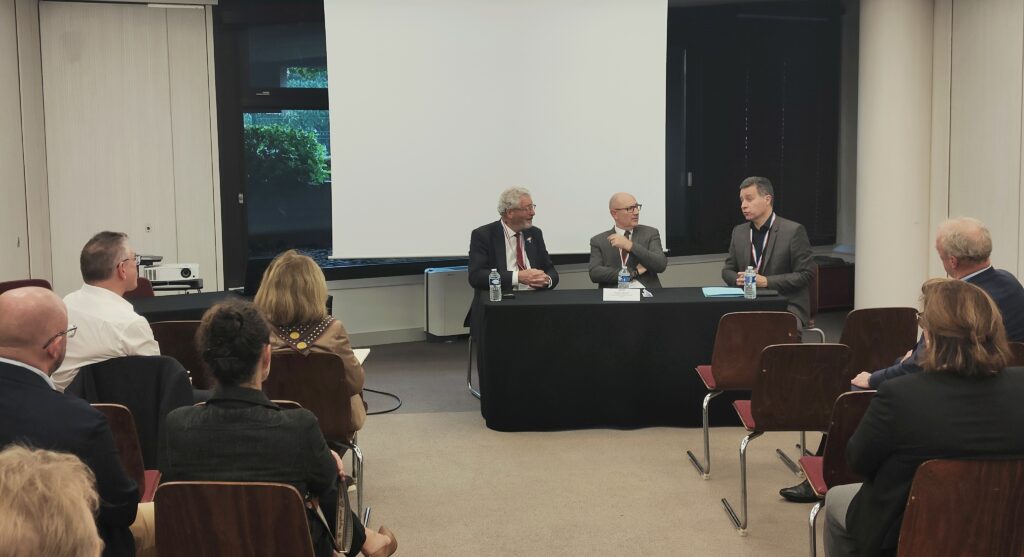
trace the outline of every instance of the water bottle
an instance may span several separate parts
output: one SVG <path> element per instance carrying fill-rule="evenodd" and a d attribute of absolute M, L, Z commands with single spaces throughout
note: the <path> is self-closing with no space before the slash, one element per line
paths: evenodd
<path fill-rule="evenodd" d="M 630 273 L 626 265 L 623 265 L 617 275 L 618 279 L 618 289 L 628 289 L 631 281 Z"/>
<path fill-rule="evenodd" d="M 743 290 L 745 299 L 756 299 L 756 273 L 752 266 L 748 266 L 744 273 L 744 285 Z"/>
<path fill-rule="evenodd" d="M 495 302 L 500 301 L 502 297 L 501 280 L 500 274 L 498 273 L 497 269 L 491 269 L 488 279 L 489 285 L 489 297 L 490 301 Z"/>

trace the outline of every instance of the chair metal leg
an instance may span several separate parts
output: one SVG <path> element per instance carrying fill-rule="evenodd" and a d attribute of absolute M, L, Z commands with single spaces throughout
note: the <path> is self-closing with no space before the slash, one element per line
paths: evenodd
<path fill-rule="evenodd" d="M 363 481 L 364 475 L 364 462 L 362 453 L 360 448 L 353 442 L 351 446 L 352 458 L 353 476 L 355 477 L 357 490 L 357 515 L 361 514 L 363 509 L 363 497 L 365 486 Z"/>
<path fill-rule="evenodd" d="M 818 501 L 812 508 L 809 515 L 810 551 L 810 557 L 816 557 L 816 518 L 823 504 L 823 501 Z"/>
<path fill-rule="evenodd" d="M 807 332 L 812 331 L 816 333 L 820 336 L 821 343 L 826 343 L 826 337 L 824 332 L 822 329 L 815 327 L 811 327 L 809 328 L 803 328 L 801 332 Z"/>
<path fill-rule="evenodd" d="M 746 450 L 749 442 L 763 434 L 763 432 L 754 431 L 745 436 L 741 442 L 739 452 L 740 456 L 741 478 L 741 516 L 739 518 L 726 498 L 722 498 L 722 503 L 731 521 L 741 536 L 745 536 L 747 532 L 747 492 L 746 469 Z"/>
<path fill-rule="evenodd" d="M 468 342 L 467 380 L 469 392 L 479 400 L 481 397 L 480 391 L 474 388 L 472 381 L 473 357 L 473 342 L 472 335 L 470 335 Z"/>
<path fill-rule="evenodd" d="M 362 518 L 362 522 L 364 526 L 368 526 L 371 513 L 371 506 L 370 508 L 369 506 L 364 509 Z"/>
<path fill-rule="evenodd" d="M 704 459 L 703 464 L 696 458 L 692 451 L 686 451 L 691 462 L 701 475 L 704 480 L 710 479 L 710 470 L 711 466 L 709 444 L 709 424 L 708 407 L 711 400 L 724 392 L 722 391 L 711 391 L 705 396 L 702 406 Z"/>
<path fill-rule="evenodd" d="M 777 448 L 776 451 L 777 455 L 780 459 L 790 470 L 793 474 L 801 478 L 804 478 L 804 473 L 796 463 L 786 454 L 782 450 Z"/>

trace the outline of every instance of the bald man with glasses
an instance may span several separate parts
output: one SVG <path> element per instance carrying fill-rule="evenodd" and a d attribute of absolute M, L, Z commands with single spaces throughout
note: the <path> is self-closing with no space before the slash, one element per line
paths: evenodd
<path fill-rule="evenodd" d="M 639 217 L 642 206 L 630 193 L 620 192 L 613 195 L 609 202 L 609 212 L 614 224 L 612 229 L 599 233 L 591 238 L 590 243 L 591 252 L 589 264 L 589 278 L 600 287 L 613 288 L 617 286 L 618 272 L 625 265 L 631 276 L 631 286 L 654 289 L 662 287 L 658 274 L 665 271 L 667 264 L 667 258 L 663 250 L 659 232 L 656 228 L 639 224 Z"/>
<path fill-rule="evenodd" d="M 137 287 L 139 257 L 127 242 L 128 237 L 125 233 L 104 231 L 97 234 L 86 243 L 80 255 L 80 266 L 84 283 L 80 289 L 65 296 L 64 301 L 71 320 L 78 326 L 77 335 L 68 342 L 66 359 L 52 377 L 57 389 L 63 392 L 84 366 L 123 356 L 160 356 L 160 349 L 147 320 L 135 312 L 132 304 L 123 298 L 125 292 L 133 290 Z"/>

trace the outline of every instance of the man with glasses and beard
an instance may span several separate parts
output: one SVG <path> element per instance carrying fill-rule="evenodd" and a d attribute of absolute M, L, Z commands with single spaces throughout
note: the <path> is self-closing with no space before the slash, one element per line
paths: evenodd
<path fill-rule="evenodd" d="M 591 254 L 589 264 L 589 278 L 601 287 L 614 288 L 617 284 L 619 272 L 624 265 L 630 273 L 631 283 L 647 289 L 662 288 L 657 274 L 665 271 L 667 264 L 667 258 L 663 250 L 659 232 L 656 228 L 639 224 L 639 217 L 642 206 L 630 193 L 621 192 L 613 195 L 609 202 L 609 212 L 614 222 L 613 229 L 596 234 L 590 241 Z"/>
<path fill-rule="evenodd" d="M 147 320 L 135 312 L 132 304 L 123 298 L 123 294 L 137 287 L 139 258 L 128 244 L 125 233 L 104 231 L 93 236 L 83 248 L 80 258 L 81 273 L 84 283 L 80 289 L 67 295 L 64 299 L 70 319 L 78 326 L 78 335 L 68 343 L 66 359 L 52 377 L 57 390 L 64 391 L 84 366 L 123 356 L 160 356 L 160 350 Z"/>

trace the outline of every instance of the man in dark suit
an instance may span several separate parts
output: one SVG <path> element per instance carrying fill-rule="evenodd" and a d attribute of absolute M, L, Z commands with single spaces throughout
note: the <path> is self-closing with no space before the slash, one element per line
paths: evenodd
<path fill-rule="evenodd" d="M 105 544 L 104 555 L 114 556 L 135 555 L 135 543 L 129 527 L 135 522 L 140 497 L 138 486 L 126 473 L 120 461 L 111 430 L 104 416 L 84 401 L 57 392 L 50 377 L 64 359 L 67 337 L 75 334 L 75 327 L 69 324 L 63 302 L 50 290 L 31 287 L 12 290 L 0 295 L 0 395 L 0 447 L 16 443 L 49 450 L 71 453 L 80 458 L 95 474 L 100 503 L 97 524 L 99 533 Z"/>
<path fill-rule="evenodd" d="M 810 301 L 808 287 L 813 277 L 812 256 L 808 235 L 802 225 L 776 215 L 773 210 L 774 194 L 772 184 L 767 178 L 754 176 L 744 179 L 740 186 L 741 211 L 748 223 L 737 225 L 732 232 L 728 256 L 721 274 L 725 283 L 731 286 L 743 286 L 743 272 L 749 265 L 755 269 L 757 287 L 775 290 L 787 298 L 789 311 L 798 317 L 803 325 L 809 322 Z"/>
<path fill-rule="evenodd" d="M 1010 356 L 998 310 L 982 289 L 957 280 L 933 279 L 923 286 L 925 304 L 920 323 L 927 341 L 920 372 L 883 382 L 846 448 L 847 460 L 852 470 L 865 478 L 864 483 L 835 486 L 828 491 L 825 507 L 826 520 L 825 547 L 827 557 L 854 555 L 871 556 L 893 552 L 897 546 L 902 519 L 914 474 L 921 463 L 934 458 L 969 458 L 1024 454 L 1024 437 L 1020 433 L 1020 424 L 1024 423 L 1024 368 L 1003 368 Z"/>
<path fill-rule="evenodd" d="M 609 210 L 614 222 L 613 229 L 596 234 L 590 241 L 591 254 L 589 264 L 589 275 L 592 281 L 602 287 L 616 287 L 620 270 L 624 266 L 628 269 L 632 280 L 648 289 L 662 288 L 657 274 L 665 271 L 667 264 L 667 258 L 662 247 L 660 235 L 656 228 L 639 224 L 639 217 L 641 206 L 631 194 L 621 192 L 613 195 L 609 202 Z"/>
<path fill-rule="evenodd" d="M 512 187 L 501 193 L 498 204 L 499 220 L 476 229 L 472 232 L 469 253 L 469 284 L 478 290 L 489 290 L 488 277 L 492 268 L 497 270 L 501 276 L 502 290 L 521 289 L 548 289 L 557 286 L 559 276 L 547 252 L 541 230 L 532 226 L 536 207 L 528 190 L 520 187 Z"/>

